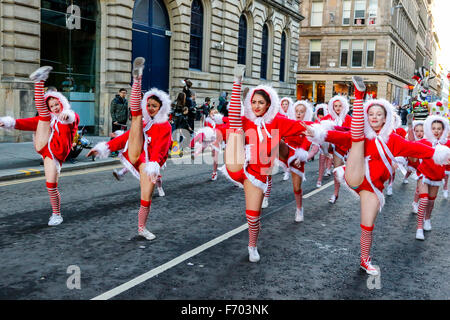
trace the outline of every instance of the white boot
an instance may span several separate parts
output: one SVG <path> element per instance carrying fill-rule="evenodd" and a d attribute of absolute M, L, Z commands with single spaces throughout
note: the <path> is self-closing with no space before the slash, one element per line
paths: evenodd
<path fill-rule="evenodd" d="M 424 228 L 422 228 L 426 231 L 430 231 L 432 230 L 431 223 L 430 219 L 427 220 L 426 218 L 424 221 Z"/>
<path fill-rule="evenodd" d="M 417 214 L 418 212 L 418 208 L 419 204 L 415 202 L 412 203 L 413 213 Z"/>
<path fill-rule="evenodd" d="M 285 172 L 283 177 L 283 181 L 284 181 L 288 180 L 290 175 L 289 176 L 289 172 Z"/>
<path fill-rule="evenodd" d="M 446 200 L 448 197 L 448 190 L 443 190 L 443 196 Z"/>
<path fill-rule="evenodd" d="M 53 214 L 52 215 L 49 220 L 48 225 L 49 226 L 56 226 L 62 223 L 63 221 L 63 219 L 61 215 Z"/>
<path fill-rule="evenodd" d="M 165 193 L 162 187 L 158 187 L 157 189 L 158 191 L 159 197 L 164 197 L 165 195 Z"/>
<path fill-rule="evenodd" d="M 35 71 L 29 76 L 30 79 L 35 82 L 39 82 L 43 80 L 46 81 L 49 75 L 49 74 L 53 68 L 54 67 L 48 66 L 44 66 L 39 68 Z"/>
<path fill-rule="evenodd" d="M 252 262 L 258 262 L 260 259 L 259 253 L 258 252 L 257 247 L 250 247 L 249 245 L 248 249 L 249 255 L 249 261 Z"/>
<path fill-rule="evenodd" d="M 387 189 L 386 194 L 390 196 L 393 194 L 392 186 L 390 183 L 387 187 Z"/>
<path fill-rule="evenodd" d="M 295 218 L 295 222 L 302 222 L 304 221 L 303 208 L 298 208 L 296 209 Z"/>
<path fill-rule="evenodd" d="M 156 238 L 156 236 L 148 230 L 145 227 L 142 231 L 138 231 L 138 233 L 141 237 L 142 236 L 148 240 L 152 240 Z"/>
<path fill-rule="evenodd" d="M 425 230 L 421 229 L 417 229 L 416 234 L 416 239 L 420 240 L 424 240 L 425 239 L 424 237 L 424 233 L 423 231 Z"/>

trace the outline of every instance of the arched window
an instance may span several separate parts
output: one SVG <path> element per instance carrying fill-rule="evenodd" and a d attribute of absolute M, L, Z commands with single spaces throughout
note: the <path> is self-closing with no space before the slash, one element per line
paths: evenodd
<path fill-rule="evenodd" d="M 203 34 L 203 16 L 204 12 L 202 4 L 200 0 L 193 0 L 191 10 L 191 19 L 190 42 L 190 50 L 189 67 L 193 69 L 201 69 L 202 63 L 202 56 Z"/>
<path fill-rule="evenodd" d="M 281 40 L 280 59 L 280 76 L 279 80 L 281 81 L 285 81 L 285 74 L 286 56 L 286 36 L 285 32 L 282 32 Z"/>
<path fill-rule="evenodd" d="M 267 70 L 268 50 L 268 28 L 266 24 L 263 26 L 262 37 L 261 60 L 260 78 L 263 79 L 267 79 Z"/>
<path fill-rule="evenodd" d="M 247 21 L 244 15 L 241 15 L 239 22 L 239 26 L 238 47 L 238 64 L 246 64 L 247 41 Z"/>

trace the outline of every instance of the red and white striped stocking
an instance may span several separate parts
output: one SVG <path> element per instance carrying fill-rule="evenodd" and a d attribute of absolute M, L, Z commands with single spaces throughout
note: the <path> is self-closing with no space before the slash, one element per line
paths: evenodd
<path fill-rule="evenodd" d="M 248 246 L 251 247 L 256 247 L 257 242 L 261 226 L 260 221 L 260 211 L 246 210 L 246 216 L 248 224 L 249 236 L 249 242 Z"/>
<path fill-rule="evenodd" d="M 264 195 L 265 198 L 269 198 L 271 193 L 272 185 L 272 177 L 270 174 L 267 178 L 267 189 Z"/>
<path fill-rule="evenodd" d="M 60 210 L 61 199 L 60 194 L 57 187 L 59 183 L 55 182 L 57 183 L 46 182 L 46 185 L 48 193 L 50 198 L 50 202 L 52 207 L 52 213 L 56 215 L 61 215 Z"/>
<path fill-rule="evenodd" d="M 240 98 L 241 94 L 241 85 L 240 81 L 236 77 L 234 80 L 230 102 L 228 109 L 228 113 L 230 126 L 231 129 L 241 129 L 242 127 L 241 110 L 241 102 Z"/>
<path fill-rule="evenodd" d="M 364 92 L 358 91 L 355 86 L 355 99 L 353 105 L 353 110 L 351 124 L 351 131 L 352 141 L 355 142 L 363 141 L 365 136 L 364 135 L 364 115 L 363 106 Z"/>
<path fill-rule="evenodd" d="M 41 79 L 41 81 L 35 83 L 34 88 L 36 89 L 34 90 L 35 104 L 36 108 L 39 115 L 39 120 L 44 121 L 51 121 L 51 115 L 49 109 L 46 104 L 44 97 L 44 85 L 45 81 Z"/>
<path fill-rule="evenodd" d="M 133 78 L 133 82 L 130 99 L 130 110 L 133 117 L 139 116 L 142 115 L 141 102 L 141 88 L 142 78 L 140 77 L 138 78 Z"/>
<path fill-rule="evenodd" d="M 373 233 L 374 225 L 370 227 L 360 224 L 361 230 L 360 242 L 361 252 L 361 261 L 366 261 L 368 258 L 370 254 L 371 247 L 373 238 Z"/>
<path fill-rule="evenodd" d="M 423 226 L 425 211 L 427 209 L 428 203 L 428 194 L 426 193 L 419 195 L 419 204 L 417 216 L 417 229 L 423 229 Z"/>
<path fill-rule="evenodd" d="M 138 231 L 141 232 L 142 232 L 146 225 L 148 216 L 150 211 L 151 201 L 146 201 L 141 199 L 141 203 L 140 208 L 138 214 Z"/>

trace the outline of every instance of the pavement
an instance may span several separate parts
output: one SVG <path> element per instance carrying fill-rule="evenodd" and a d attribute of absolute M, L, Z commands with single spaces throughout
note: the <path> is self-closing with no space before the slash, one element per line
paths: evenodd
<path fill-rule="evenodd" d="M 0 143 L 0 181 L 5 181 L 44 175 L 44 167 L 41 163 L 42 157 L 35 151 L 33 142 L 22 142 L 20 143 Z M 96 159 L 94 162 L 91 157 L 85 158 L 90 149 L 84 149 L 76 159 L 74 164 L 69 161 L 64 162 L 61 169 L 61 172 L 65 172 L 90 168 L 108 165 L 118 164 L 121 161 L 116 157 L 110 157 L 106 159 Z M 94 136 L 85 136 L 88 140 L 92 142 L 91 146 L 95 146 L 95 144 L 101 141 L 108 141 L 110 137 Z"/>

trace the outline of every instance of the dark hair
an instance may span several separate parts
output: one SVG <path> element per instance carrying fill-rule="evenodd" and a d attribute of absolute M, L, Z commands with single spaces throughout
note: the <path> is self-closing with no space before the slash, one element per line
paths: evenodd
<path fill-rule="evenodd" d="M 317 110 L 317 115 L 324 115 L 324 108 L 321 108 Z"/>
<path fill-rule="evenodd" d="M 189 79 L 185 79 L 186 86 L 189 88 L 191 88 L 192 84 L 192 83 Z"/>
<path fill-rule="evenodd" d="M 182 92 L 180 92 L 177 97 L 176 101 L 176 105 L 179 106 L 184 106 L 186 101 L 186 94 Z"/>
<path fill-rule="evenodd" d="M 125 91 L 126 92 L 128 91 L 124 88 L 121 88 L 119 91 L 119 93 Z"/>
<path fill-rule="evenodd" d="M 431 124 L 431 125 L 435 123 L 440 123 L 442 127 L 443 130 L 445 128 L 444 123 L 440 120 L 434 120 Z"/>
<path fill-rule="evenodd" d="M 148 105 L 148 100 L 152 99 L 153 100 L 159 103 L 160 107 L 162 107 L 162 103 L 161 99 L 157 96 L 156 95 L 152 95 L 148 98 L 147 103 Z"/>
<path fill-rule="evenodd" d="M 55 99 L 59 101 L 59 99 L 55 97 L 51 96 L 49 97 L 45 100 L 45 102 L 47 107 L 50 111 L 49 101 L 52 99 Z"/>
<path fill-rule="evenodd" d="M 208 97 L 206 97 L 205 100 L 205 102 L 210 102 L 210 98 Z"/>
<path fill-rule="evenodd" d="M 266 91 L 262 90 L 255 90 L 252 97 L 252 99 L 254 95 L 257 94 L 262 96 L 268 105 L 272 104 L 271 103 L 271 100 L 269 95 Z"/>

